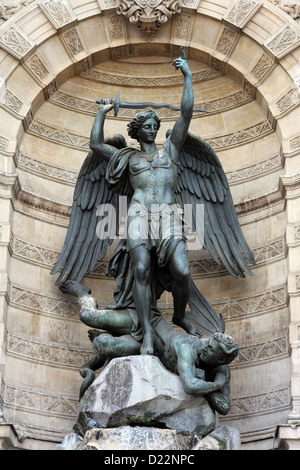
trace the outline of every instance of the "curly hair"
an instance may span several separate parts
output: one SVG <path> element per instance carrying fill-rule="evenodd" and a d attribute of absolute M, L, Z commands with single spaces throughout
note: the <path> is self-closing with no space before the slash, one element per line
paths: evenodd
<path fill-rule="evenodd" d="M 155 112 L 150 110 L 146 110 L 148 111 L 143 111 L 136 114 L 133 118 L 127 125 L 128 135 L 133 139 L 137 139 L 135 140 L 139 141 L 139 137 L 138 136 L 140 127 L 142 126 L 144 122 L 151 118 L 153 118 L 157 121 L 158 127 L 159 130 L 160 126 L 160 120 L 159 118 Z"/>
<path fill-rule="evenodd" d="M 239 351 L 238 345 L 232 337 L 224 333 L 214 333 L 213 337 L 219 344 L 220 348 L 227 357 L 228 362 L 231 362 L 238 354 L 238 349 Z"/>

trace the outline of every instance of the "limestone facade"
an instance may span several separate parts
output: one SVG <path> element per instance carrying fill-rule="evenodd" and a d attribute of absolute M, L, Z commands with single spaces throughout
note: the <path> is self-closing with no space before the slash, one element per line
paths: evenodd
<path fill-rule="evenodd" d="M 60 293 L 50 272 L 62 247 L 68 223 L 76 177 L 89 148 L 89 136 L 96 110 L 96 99 L 114 96 L 119 92 L 122 100 L 180 103 L 182 77 L 171 65 L 183 45 L 194 77 L 195 106 L 208 110 L 209 114 L 195 114 L 191 128 L 209 142 L 218 154 L 228 177 L 240 222 L 256 261 L 252 277 L 235 280 L 205 254 L 191 252 L 191 271 L 202 293 L 225 318 L 226 330 L 240 344 L 240 354 L 231 367 L 232 408 L 229 415 L 220 419 L 222 424 L 239 428 L 244 449 L 269 448 L 282 444 L 289 447 L 300 438 L 295 434 L 300 422 L 300 227 L 300 24 L 274 2 L 255 0 L 183 0 L 162 25 L 147 35 L 118 10 L 120 0 L 34 0 L 4 19 L 0 27 L 0 349 L 0 439 L 3 447 L 34 448 L 52 448 L 71 431 L 78 412 L 78 396 L 81 380 L 78 369 L 92 354 L 85 327 L 79 322 L 77 304 Z M 111 302 L 115 283 L 105 277 L 106 259 L 84 280 L 102 307 Z M 126 125 L 133 112 L 121 109 L 117 118 L 108 115 L 105 134 L 122 133 L 127 136 Z M 165 131 L 174 124 L 177 114 L 167 109 L 160 109 L 162 124 L 158 141 L 163 142 Z M 161 299 L 161 308 L 166 316 L 170 315 L 172 300 L 169 293 Z"/>

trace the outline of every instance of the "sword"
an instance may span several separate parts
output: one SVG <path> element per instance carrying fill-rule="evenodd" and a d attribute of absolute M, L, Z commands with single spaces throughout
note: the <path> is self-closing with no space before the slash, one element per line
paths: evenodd
<path fill-rule="evenodd" d="M 132 109 L 141 109 L 150 107 L 155 109 L 164 108 L 164 107 L 174 111 L 180 111 L 181 108 L 167 103 L 140 102 L 130 102 L 120 101 L 120 94 L 117 92 L 116 97 L 113 101 L 114 107 L 114 116 L 117 117 L 119 108 Z M 210 112 L 199 108 L 193 108 L 193 112 L 198 112 L 207 113 Z M 96 104 L 105 104 L 104 99 L 96 100 Z"/>
<path fill-rule="evenodd" d="M 181 108 L 167 103 L 159 103 L 159 104 L 151 102 L 128 102 L 120 101 L 120 95 L 118 92 L 114 101 L 113 99 L 114 107 L 114 116 L 117 117 L 119 108 L 134 109 L 141 109 L 150 107 L 156 109 L 163 108 L 165 107 L 171 110 L 176 111 L 180 111 Z M 200 112 L 207 113 L 210 112 L 199 108 L 193 108 L 193 112 Z M 183 46 L 181 49 L 182 59 L 186 60 L 186 56 Z M 105 104 L 104 100 L 102 99 L 96 101 L 97 104 Z"/>

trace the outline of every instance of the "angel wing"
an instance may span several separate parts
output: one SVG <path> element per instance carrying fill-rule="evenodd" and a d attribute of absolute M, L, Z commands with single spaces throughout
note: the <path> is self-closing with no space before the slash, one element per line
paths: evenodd
<path fill-rule="evenodd" d="M 105 179 L 107 162 L 90 150 L 80 170 L 77 180 L 74 193 L 69 225 L 63 247 L 59 257 L 50 274 L 55 274 L 63 269 L 55 284 L 59 285 L 68 280 L 76 280 L 80 283 L 85 275 L 93 270 L 98 259 L 103 259 L 106 253 L 108 246 L 113 242 L 114 238 L 99 239 L 96 230 L 97 224 L 100 219 L 96 214 L 99 204 L 112 204 L 117 212 L 119 208 L 118 195 L 109 189 Z M 126 143 L 124 137 L 120 135 L 116 135 L 105 139 L 105 143 L 115 146 L 117 149 L 126 148 Z M 126 188 L 126 179 L 124 179 L 124 186 L 121 191 L 125 195 L 130 193 L 130 189 L 129 184 Z M 119 218 L 117 213 L 116 222 L 118 222 Z"/>
<path fill-rule="evenodd" d="M 204 245 L 218 265 L 222 264 L 233 277 L 245 277 L 245 273 L 251 276 L 251 271 L 248 262 L 254 265 L 255 261 L 242 232 L 237 216 L 226 176 L 218 157 L 210 145 L 198 135 L 189 132 L 181 152 L 177 186 L 175 192 L 176 201 L 183 209 L 186 204 L 194 206 L 198 204 L 204 204 L 204 221 L 200 227 L 195 218 L 196 210 L 184 211 L 184 215 L 188 223 L 204 241 Z M 223 317 L 219 316 L 200 292 L 191 278 L 190 281 L 191 290 L 188 303 L 191 311 L 186 313 L 189 318 L 196 326 L 201 335 L 211 335 L 217 332 L 225 332 L 225 323 Z"/>
<path fill-rule="evenodd" d="M 243 234 L 237 216 L 226 176 L 218 157 L 210 145 L 196 134 L 189 132 L 181 152 L 177 186 L 175 192 L 176 201 L 182 208 L 186 204 L 194 205 L 199 204 L 204 204 L 204 226 L 199 227 L 203 232 L 205 246 L 213 258 L 218 264 L 222 264 L 233 277 L 245 277 L 245 274 L 252 275 L 248 262 L 254 265 L 255 261 Z M 189 211 L 185 214 L 188 224 L 197 230 L 197 226 L 195 218 L 196 211 Z M 201 232 L 197 235 L 202 236 Z"/>

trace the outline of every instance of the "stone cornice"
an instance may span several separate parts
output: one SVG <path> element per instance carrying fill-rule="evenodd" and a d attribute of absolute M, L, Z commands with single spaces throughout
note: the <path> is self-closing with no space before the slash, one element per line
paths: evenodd
<path fill-rule="evenodd" d="M 285 158 L 291 158 L 297 155 L 299 155 L 300 151 L 300 135 L 296 135 L 288 139 L 283 141 L 282 144 L 282 152 Z"/>
<path fill-rule="evenodd" d="M 51 220 L 52 223 L 60 225 L 67 225 L 69 219 L 71 208 L 70 206 L 58 201 L 51 200 L 40 195 L 31 192 L 22 187 L 18 177 L 16 177 L 11 191 L 12 197 L 12 202 L 15 210 L 27 213 L 33 217 L 36 216 L 44 220 Z"/>
<path fill-rule="evenodd" d="M 56 417 L 62 417 L 72 422 L 76 419 L 79 404 L 78 397 L 72 396 L 63 396 L 59 393 L 55 394 L 45 390 L 37 390 L 24 386 L 19 386 L 13 383 L 5 382 L 3 391 L 4 397 L 4 404 L 7 411 L 11 409 L 15 410 L 17 409 L 22 410 L 31 414 Z"/>
<path fill-rule="evenodd" d="M 222 299 L 210 301 L 216 312 L 224 317 L 225 321 L 231 321 L 239 320 L 261 315 L 267 312 L 282 309 L 288 307 L 289 298 L 286 286 L 276 286 L 266 290 L 254 293 L 242 297 L 230 299 Z M 19 308 L 38 313 L 55 318 L 74 320 L 79 322 L 79 312 L 77 303 L 66 298 L 51 295 L 31 290 L 26 287 L 10 284 L 8 295 L 9 304 Z M 107 307 L 99 302 L 99 309 Z M 166 307 L 160 306 L 163 311 L 172 307 Z"/>
<path fill-rule="evenodd" d="M 277 337 L 272 337 L 263 341 L 257 342 L 251 342 L 251 344 L 239 344 L 239 353 L 237 357 L 231 364 L 231 369 L 234 369 L 242 367 L 248 367 L 253 364 L 260 363 L 270 362 L 270 359 L 277 360 L 288 357 L 290 348 L 287 334 Z"/>
<path fill-rule="evenodd" d="M 11 356 L 18 357 L 24 360 L 61 368 L 62 367 L 74 369 L 78 370 L 84 363 L 93 358 L 95 354 L 92 349 L 92 346 L 88 349 L 76 347 L 71 347 L 68 345 L 43 341 L 23 335 L 18 335 L 11 333 L 6 333 L 6 345 L 7 353 Z"/>
<path fill-rule="evenodd" d="M 35 159 L 26 155 L 18 150 L 14 155 L 15 163 L 17 167 L 27 171 L 34 174 L 39 175 L 43 178 L 49 179 L 49 180 L 61 182 L 68 185 L 74 186 L 77 180 L 78 172 L 74 170 L 55 166 Z"/>
<path fill-rule="evenodd" d="M 66 226 L 68 225 L 71 211 L 71 205 L 63 202 L 52 200 L 41 195 L 35 194 L 21 186 L 18 176 L 16 177 L 12 189 L 12 200 L 15 210 L 22 212 L 29 215 L 51 223 Z M 279 184 L 279 188 L 271 190 L 269 193 L 260 195 L 251 199 L 245 200 L 235 203 L 235 207 L 238 217 L 244 217 L 249 216 L 251 219 L 251 214 L 255 212 L 255 220 L 269 216 L 266 210 L 272 210 L 272 214 L 283 210 L 285 206 L 285 200 L 283 192 L 283 186 Z M 243 225 L 243 219 L 239 222 Z"/>
<path fill-rule="evenodd" d="M 24 261 L 51 269 L 55 264 L 59 255 L 59 250 L 51 249 L 33 242 L 16 237 L 12 234 L 10 238 L 9 247 L 10 252 L 13 257 Z M 285 258 L 287 253 L 287 249 L 284 237 L 280 237 L 270 241 L 266 244 L 252 248 L 251 250 L 256 263 L 257 264 L 250 269 L 254 269 L 267 263 L 275 262 Z M 224 275 L 228 274 L 222 264 L 218 264 L 210 258 L 190 259 L 190 270 L 193 278 Z M 87 277 L 106 277 L 107 264 L 107 260 L 99 260 L 92 273 L 88 274 Z"/>
<path fill-rule="evenodd" d="M 260 315 L 268 311 L 276 310 L 288 307 L 289 298 L 286 286 L 281 286 L 275 287 L 275 286 L 271 289 L 256 293 L 252 296 L 242 297 L 234 299 L 218 301 L 212 301 L 211 303 L 216 312 L 224 317 L 225 320 L 231 321 Z"/>
<path fill-rule="evenodd" d="M 35 159 L 28 155 L 26 155 L 22 152 L 18 151 L 14 154 L 14 158 L 16 166 L 21 169 L 40 176 L 49 180 L 56 181 L 72 186 L 76 185 L 77 178 L 79 171 L 61 167 L 57 167 L 48 163 Z M 277 171 L 283 168 L 284 158 L 283 153 L 270 156 L 267 160 L 255 162 L 248 166 L 244 166 L 235 170 L 229 171 L 226 174 L 230 186 L 240 184 Z"/>
<path fill-rule="evenodd" d="M 245 82 L 244 89 L 233 94 L 213 100 L 199 103 L 196 103 L 194 107 L 203 109 L 207 111 L 211 114 L 227 111 L 234 108 L 250 102 L 254 99 L 255 92 L 254 87 L 247 82 Z M 95 115 L 98 109 L 98 105 L 94 102 L 77 97 L 57 90 L 50 94 L 49 95 L 49 101 L 59 106 L 79 112 L 84 114 Z M 174 120 L 179 117 L 179 112 L 164 108 L 155 111 L 162 120 Z M 124 109 L 120 108 L 118 114 L 118 119 L 130 120 L 136 113 L 136 110 Z M 194 113 L 193 120 L 205 115 L 200 113 Z M 107 115 L 108 120 L 113 118 L 113 112 L 109 112 Z"/>
<path fill-rule="evenodd" d="M 284 237 L 281 237 L 271 241 L 264 245 L 250 248 L 256 263 L 256 265 L 250 267 L 252 271 L 261 266 L 284 259 L 287 254 L 287 249 Z M 227 275 L 228 274 L 227 270 L 223 267 L 222 263 L 218 264 L 211 258 L 198 259 L 200 260 L 194 259 L 190 260 L 190 269 L 191 273 L 194 278 L 203 277 L 207 278 L 213 276 Z"/>
<path fill-rule="evenodd" d="M 90 137 L 86 136 L 78 135 L 66 130 L 50 126 L 48 124 L 35 120 L 33 120 L 28 129 L 28 132 L 34 135 L 36 135 L 43 139 L 58 143 L 65 146 L 82 150 L 89 150 Z"/>
<path fill-rule="evenodd" d="M 287 174 L 283 175 L 280 176 L 282 184 L 283 184 L 285 192 L 285 195 L 286 199 L 290 199 L 299 198 L 300 194 L 300 172 L 297 173 L 288 175 Z"/>
<path fill-rule="evenodd" d="M 271 189 L 268 193 L 259 195 L 256 197 L 249 199 L 245 199 L 241 202 L 236 203 L 235 206 L 238 217 L 245 217 L 245 219 L 248 215 L 251 219 L 251 215 L 254 211 L 256 220 L 266 217 L 277 212 L 281 212 L 285 208 L 286 202 L 284 195 L 284 189 L 280 180 L 276 188 Z M 265 212 L 269 210 L 270 208 L 272 212 Z"/>
<path fill-rule="evenodd" d="M 94 357 L 96 353 L 92 350 L 92 346 L 88 349 L 72 347 L 62 344 L 42 341 L 25 335 L 10 333 L 6 333 L 6 348 L 8 355 L 20 358 L 24 360 L 59 368 L 63 367 L 65 368 L 78 369 L 86 362 Z M 255 343 L 239 345 L 239 355 L 231 364 L 230 368 L 233 370 L 242 367 L 248 367 L 258 363 L 269 362 L 271 358 L 274 360 L 279 360 L 289 355 L 289 344 L 287 335 L 281 335 L 283 336 L 271 338 Z"/>
<path fill-rule="evenodd" d="M 245 166 L 232 171 L 227 172 L 226 174 L 228 181 L 231 186 L 243 183 L 250 180 L 256 180 L 260 177 L 267 174 L 277 171 L 283 168 L 283 164 L 284 158 L 283 154 L 277 154 L 263 161 L 256 162 L 248 166 Z"/>
<path fill-rule="evenodd" d="M 125 75 L 117 75 L 104 71 L 99 67 L 90 68 L 87 66 L 85 70 L 81 71 L 78 76 L 87 80 L 100 83 L 107 84 L 132 87 L 148 87 L 152 88 L 161 87 L 183 86 L 183 77 L 179 75 L 175 75 L 156 77 L 140 77 Z M 194 84 L 220 77 L 223 73 L 211 67 L 192 73 L 192 79 Z"/>
<path fill-rule="evenodd" d="M 216 151 L 224 150 L 242 145 L 253 141 L 268 135 L 274 132 L 274 127 L 276 123 L 268 117 L 268 118 L 244 129 L 233 131 L 227 134 L 213 137 L 203 137 L 211 146 Z M 81 150 L 89 150 L 89 145 L 90 137 L 88 136 L 77 135 L 69 131 L 52 127 L 44 123 L 37 120 L 33 120 L 28 129 L 28 132 L 41 138 L 47 140 L 69 147 Z"/>
<path fill-rule="evenodd" d="M 288 387 L 283 387 L 279 389 L 261 392 L 251 396 L 243 396 L 231 395 L 231 406 L 230 411 L 226 418 L 222 420 L 225 422 L 236 417 L 253 417 L 281 410 L 287 410 L 290 406 L 290 391 Z"/>
<path fill-rule="evenodd" d="M 57 296 L 42 293 L 25 288 L 12 284 L 10 284 L 8 294 L 9 304 L 25 310 L 37 312 L 54 318 L 67 319 L 79 322 L 79 312 L 77 303 L 63 295 L 59 296 L 59 289 Z"/>
<path fill-rule="evenodd" d="M 4 199 L 10 199 L 11 197 L 11 191 L 14 186 L 17 176 L 16 174 L 1 172 L 0 173 L 0 197 Z"/>
<path fill-rule="evenodd" d="M 4 405 L 9 410 L 14 402 L 14 408 L 16 408 L 15 402 L 19 404 L 17 408 L 31 413 L 52 416 L 63 416 L 68 417 L 71 421 L 75 420 L 78 412 L 78 400 L 74 397 L 69 397 L 43 391 L 37 391 L 10 383 L 4 381 Z M 283 388 L 276 390 L 267 390 L 253 396 L 241 396 L 233 395 L 231 398 L 231 410 L 224 421 L 237 417 L 258 415 L 277 411 L 281 409 L 285 409 L 289 406 L 290 394 L 288 388 Z"/>

